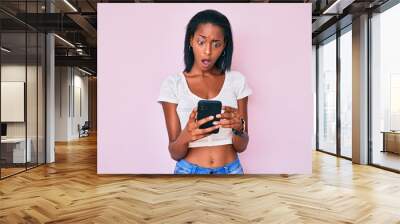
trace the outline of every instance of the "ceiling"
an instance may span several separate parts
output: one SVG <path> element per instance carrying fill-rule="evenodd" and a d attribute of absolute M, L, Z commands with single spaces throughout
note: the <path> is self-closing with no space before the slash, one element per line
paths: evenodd
<path fill-rule="evenodd" d="M 47 0 L 47 9 L 45 0 L 1 0 L 0 5 L 0 22 L 2 32 L 7 34 L 2 38 L 8 38 L 7 43 L 18 50 L 18 46 L 24 46 L 25 40 L 22 36 L 26 28 L 30 31 L 49 32 L 55 32 L 60 38 L 55 38 L 56 50 L 56 65 L 80 66 L 96 73 L 97 41 L 97 3 L 123 3 L 154 2 L 158 3 L 179 2 L 189 2 L 189 1 L 153 0 Z M 388 0 L 273 0 L 252 0 L 248 1 L 240 0 L 234 0 L 229 2 L 280 3 L 312 3 L 312 31 L 313 43 L 315 44 L 335 33 L 337 29 L 351 24 L 352 17 L 368 10 L 372 10 Z M 190 2 L 228 2 L 226 1 L 204 0 L 202 1 L 190 1 Z M 35 47 L 34 42 L 28 46 L 28 52 L 32 51 L 31 47 Z M 67 40 L 70 44 L 67 43 L 61 39 Z"/>

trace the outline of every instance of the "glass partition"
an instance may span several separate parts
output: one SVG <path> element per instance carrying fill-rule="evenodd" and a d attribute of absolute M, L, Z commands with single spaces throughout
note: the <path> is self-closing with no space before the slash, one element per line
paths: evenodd
<path fill-rule="evenodd" d="M 0 148 L 0 177 L 1 179 L 39 165 L 45 163 L 45 69 L 45 60 L 46 58 L 45 47 L 46 42 L 45 35 L 35 28 L 16 19 L 13 15 L 17 16 L 23 16 L 25 12 L 32 13 L 43 13 L 45 9 L 44 6 L 45 1 L 0 1 L 0 7 L 8 9 L 13 9 L 15 13 L 7 14 L 0 12 L 0 45 L 1 49 L 0 60 L 0 91 L 1 95 L 0 100 L 1 141 Z"/>
<path fill-rule="evenodd" d="M 341 121 L 340 130 L 340 140 L 341 145 L 340 150 L 341 156 L 352 158 L 352 37 L 351 26 L 350 26 L 344 30 L 340 37 L 340 123 Z"/>
<path fill-rule="evenodd" d="M 27 83 L 27 97 L 26 101 L 27 107 L 26 106 L 27 114 L 27 150 L 30 151 L 30 159 L 27 164 L 27 168 L 33 167 L 37 165 L 38 149 L 38 143 L 37 139 L 38 129 L 38 91 L 37 84 L 38 86 L 38 51 L 37 46 L 38 36 L 36 32 L 28 32 L 27 35 Z"/>
<path fill-rule="evenodd" d="M 381 13 L 373 15 L 371 19 L 371 33 L 372 47 L 371 64 L 372 68 L 371 75 L 371 116 L 372 126 L 371 124 L 372 150 L 371 159 L 373 164 L 400 171 L 400 65 L 399 61 L 400 43 L 399 41 L 400 37 L 398 26 L 400 19 L 400 4 L 399 4 Z"/>
<path fill-rule="evenodd" d="M 38 72 L 37 77 L 37 83 L 38 97 L 37 95 L 38 104 L 37 109 L 38 107 L 37 116 L 38 114 L 37 121 L 37 126 L 38 130 L 37 139 L 38 154 L 37 159 L 38 164 L 44 164 L 46 156 L 45 153 L 45 113 L 45 99 L 46 99 L 45 95 L 46 91 L 45 90 L 46 86 L 45 81 L 46 81 L 45 76 L 45 69 L 46 61 L 45 63 L 46 58 L 45 45 L 46 43 L 45 34 L 41 33 L 38 33 L 38 63 L 37 68 Z"/>
<path fill-rule="evenodd" d="M 26 130 L 27 127 L 26 122 L 26 80 L 27 71 L 26 60 L 27 56 L 26 39 L 26 32 L 4 33 L 1 34 L 1 79 L 1 84 L 0 88 L 1 92 L 1 104 L 0 108 L 1 114 L 2 136 L 0 149 L 1 151 L 1 172 L 2 178 L 26 170 L 26 163 L 31 161 L 31 152 L 28 143 L 28 149 L 27 151 Z"/>
<path fill-rule="evenodd" d="M 318 149 L 324 151 L 336 154 L 336 84 L 336 36 L 334 36 L 319 45 L 317 54 L 318 54 L 318 127 Z"/>

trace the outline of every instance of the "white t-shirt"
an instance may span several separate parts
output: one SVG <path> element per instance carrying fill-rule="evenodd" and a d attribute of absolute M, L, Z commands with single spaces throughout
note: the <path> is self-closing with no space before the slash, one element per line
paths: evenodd
<path fill-rule="evenodd" d="M 162 83 L 159 96 L 157 102 L 167 102 L 177 104 L 177 113 L 180 121 L 181 129 L 185 128 L 189 118 L 189 116 L 194 107 L 196 107 L 199 100 L 205 100 L 190 91 L 190 90 L 183 72 L 177 74 L 168 76 Z M 248 85 L 245 76 L 236 71 L 225 71 L 225 79 L 222 87 L 217 96 L 207 100 L 217 100 L 221 101 L 223 106 L 229 106 L 237 109 L 237 100 L 245 97 L 251 95 L 252 91 Z M 232 128 L 220 128 L 218 134 L 212 134 L 208 136 L 189 143 L 189 147 L 213 146 L 220 145 L 232 144 Z"/>

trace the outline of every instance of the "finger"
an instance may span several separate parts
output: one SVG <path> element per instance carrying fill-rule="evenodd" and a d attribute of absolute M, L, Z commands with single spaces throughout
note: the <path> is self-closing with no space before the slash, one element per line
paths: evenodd
<path fill-rule="evenodd" d="M 223 106 L 224 111 L 227 112 L 233 112 L 237 111 L 237 109 L 229 106 Z"/>
<path fill-rule="evenodd" d="M 226 119 L 222 119 L 222 120 L 216 122 L 215 125 L 229 125 L 233 124 L 232 125 L 237 123 L 237 121 L 233 120 Z"/>
<path fill-rule="evenodd" d="M 190 122 L 188 126 L 188 130 L 191 131 L 192 131 L 198 128 L 198 127 L 196 122 Z"/>
<path fill-rule="evenodd" d="M 235 128 L 235 125 L 231 124 L 227 124 L 229 125 L 221 125 L 222 128 Z"/>
<path fill-rule="evenodd" d="M 197 129 L 198 131 L 197 133 L 201 135 L 214 131 L 216 129 L 220 128 L 220 125 L 216 125 L 205 129 Z"/>
<path fill-rule="evenodd" d="M 205 118 L 204 118 L 198 121 L 197 120 L 197 125 L 200 126 L 205 123 L 214 119 L 214 116 L 210 116 Z"/>
<path fill-rule="evenodd" d="M 195 107 L 190 114 L 189 119 L 190 121 L 194 122 L 196 117 L 197 108 Z"/>
<path fill-rule="evenodd" d="M 226 112 L 225 113 L 219 114 L 219 117 L 218 115 L 216 116 L 217 118 L 226 119 L 231 119 L 235 117 L 236 116 L 232 113 Z"/>

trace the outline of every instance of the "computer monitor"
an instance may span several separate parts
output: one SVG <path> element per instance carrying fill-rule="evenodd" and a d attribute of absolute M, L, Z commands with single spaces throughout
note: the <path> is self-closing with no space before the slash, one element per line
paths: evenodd
<path fill-rule="evenodd" d="M 1 136 L 7 136 L 7 124 L 5 123 L 1 123 Z"/>

